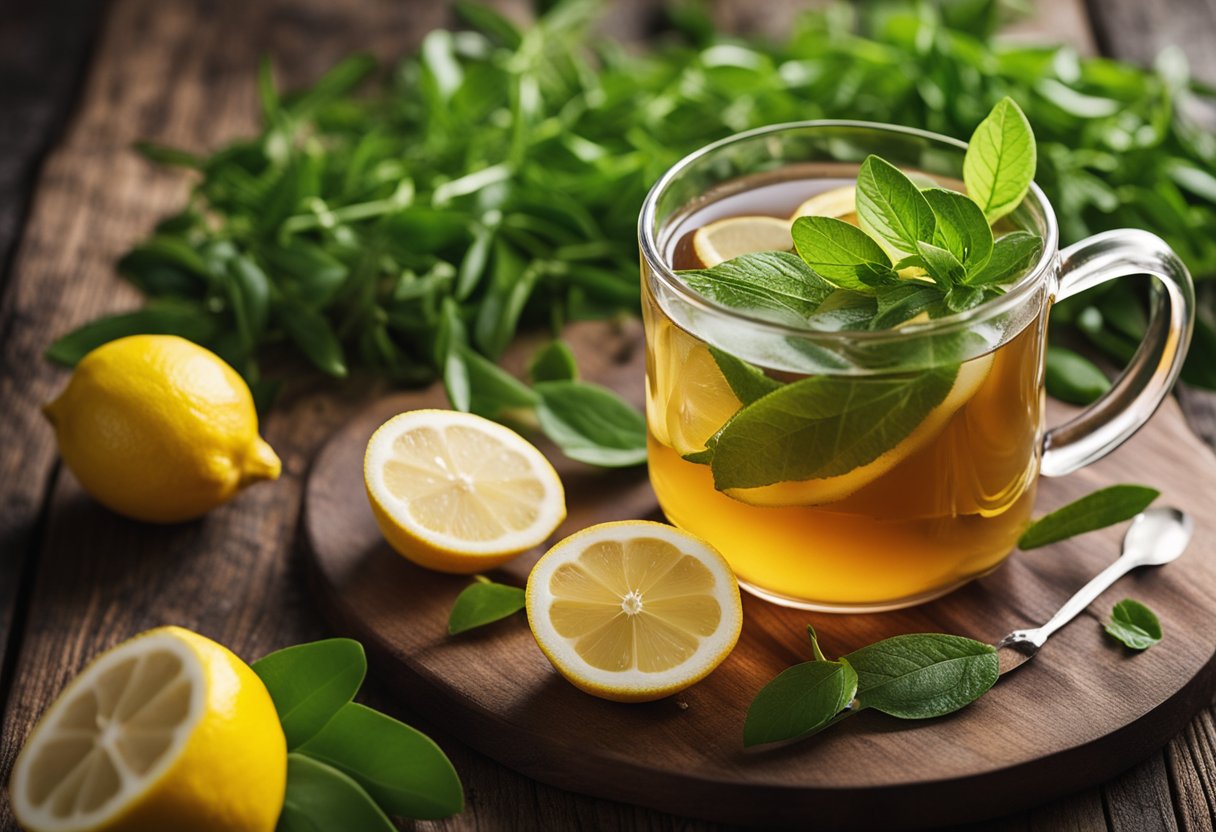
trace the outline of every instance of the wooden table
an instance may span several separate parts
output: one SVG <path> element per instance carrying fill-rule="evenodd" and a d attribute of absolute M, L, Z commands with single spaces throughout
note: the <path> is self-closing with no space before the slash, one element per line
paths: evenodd
<path fill-rule="evenodd" d="M 52 434 L 37 408 L 63 385 L 67 374 L 41 359 L 51 337 L 101 313 L 132 307 L 138 298 L 113 272 L 113 260 L 183 199 L 188 185 L 181 177 L 148 166 L 128 150 L 133 139 L 150 138 L 202 151 L 253 130 L 257 111 L 252 77 L 259 56 L 269 52 L 287 86 L 307 83 L 348 51 L 367 48 L 388 61 L 413 48 L 429 29 L 451 22 L 445 5 L 421 0 L 115 0 L 106 6 L 87 0 L 11 1 L 0 12 L 0 503 L 0 780 L 6 781 L 16 751 L 40 712 L 93 655 L 143 629 L 173 622 L 215 637 L 250 660 L 278 647 L 325 636 L 305 586 L 297 533 L 303 473 L 321 440 L 383 388 L 375 381 L 357 378 L 340 387 L 312 378 L 290 388 L 262 429 L 284 460 L 283 481 L 254 489 L 201 522 L 161 528 L 126 521 L 93 504 L 58 464 Z M 1006 830 L 1211 830 L 1216 812 L 1216 711 L 1208 707 L 1180 736 L 1112 782 L 983 828 Z M 1197 76 L 1216 84 L 1216 0 L 1075 0 L 1036 0 L 1037 14 L 1019 28 L 1076 44 L 1080 49 L 1146 62 L 1166 43 L 1183 47 Z M 700 830 L 714 825 L 571 794 L 534 782 L 446 739 L 441 726 L 425 726 L 448 751 L 465 782 L 468 806 L 455 820 L 414 824 L 417 828 L 474 829 L 506 828 Z M 716 11 L 728 26 L 777 29 L 799 2 L 716 1 Z M 618 0 L 604 25 L 627 38 L 644 38 L 652 1 Z M 1209 395 L 1182 390 L 1183 403 L 1199 434 L 1216 444 L 1216 410 Z M 412 722 L 373 681 L 364 691 L 370 703 Z M 6 797 L 0 799 L 0 828 L 15 829 Z M 526 2 L 499 1 L 517 12 Z"/>

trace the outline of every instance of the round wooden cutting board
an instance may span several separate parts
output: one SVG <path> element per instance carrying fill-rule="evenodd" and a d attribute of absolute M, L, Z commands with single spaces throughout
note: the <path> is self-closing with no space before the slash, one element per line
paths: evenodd
<path fill-rule="evenodd" d="M 1027 553 L 1017 553 L 998 571 L 941 600 L 909 610 L 873 615 L 833 616 L 785 609 L 745 596 L 743 634 L 731 657 L 702 683 L 672 698 L 641 705 L 616 704 L 583 694 L 559 677 L 536 647 L 523 614 L 456 637 L 445 633 L 449 609 L 470 578 L 425 571 L 395 554 L 380 538 L 365 497 L 361 469 L 365 441 L 384 419 L 409 408 L 446 405 L 441 390 L 384 398 L 337 433 L 315 459 L 306 491 L 306 528 L 321 606 L 337 631 L 361 639 L 373 655 L 372 666 L 412 708 L 468 744 L 538 780 L 583 793 L 719 821 L 857 829 L 918 828 L 1003 815 L 1110 778 L 1165 744 L 1212 695 L 1216 659 L 1216 526 L 1213 521 L 1216 468 L 1210 451 L 1193 436 L 1171 400 L 1144 430 L 1107 459 L 1068 478 L 1043 481 L 1038 504 L 1044 512 L 1105 484 L 1138 481 L 1161 489 L 1160 503 L 1178 505 L 1195 515 L 1196 534 L 1185 556 L 1169 566 L 1132 573 L 1050 640 L 1034 661 L 1005 677 L 981 700 L 948 718 L 906 723 L 870 711 L 806 742 L 766 751 L 744 751 L 740 738 L 747 704 L 764 684 L 788 665 L 810 659 L 804 627 L 814 624 L 826 652 L 835 656 L 893 634 L 944 631 L 993 642 L 1012 629 L 1041 624 L 1079 587 L 1117 556 L 1123 526 Z M 660 517 L 644 469 L 604 471 L 573 463 L 542 443 L 566 483 L 570 514 L 558 537 L 600 521 Z M 614 388 L 640 404 L 643 385 L 643 353 L 638 325 L 577 324 L 568 333 L 586 377 Z M 1156 610 L 1166 638 L 1144 654 L 1131 654 L 1104 636 L 1100 623 L 1119 599 L 1132 596 Z M 494 573 L 494 579 L 522 586 L 539 550 Z M 519 367 L 529 348 L 523 344 L 506 364 Z M 1068 414 L 1055 404 L 1049 410 L 1053 424 Z"/>

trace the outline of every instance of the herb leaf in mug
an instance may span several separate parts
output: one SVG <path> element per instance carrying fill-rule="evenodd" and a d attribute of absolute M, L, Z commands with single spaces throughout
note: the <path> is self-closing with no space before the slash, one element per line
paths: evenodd
<path fill-rule="evenodd" d="M 942 634 L 907 634 L 886 639 L 859 649 L 843 657 L 856 671 L 858 679 L 857 697 L 860 709 L 870 708 L 899 718 L 918 719 L 937 717 L 956 711 L 977 699 L 995 683 L 999 674 L 998 660 L 994 646 L 959 636 Z"/>
<path fill-rule="evenodd" d="M 917 241 L 928 241 L 933 239 L 936 221 L 932 208 L 918 187 L 899 169 L 879 157 L 871 155 L 861 165 L 857 179 L 857 212 L 862 229 L 883 240 L 897 252 L 915 253 Z"/>
<path fill-rule="evenodd" d="M 732 309 L 759 312 L 780 322 L 802 324 L 837 287 L 814 272 L 798 255 L 787 252 L 770 251 L 743 255 L 721 263 L 709 269 L 681 271 L 679 276 L 692 288 L 706 297 Z"/>
<path fill-rule="evenodd" d="M 1049 344 L 1046 350 L 1046 365 L 1045 380 L 1048 394 L 1059 400 L 1078 405 L 1086 405 L 1091 403 L 1111 388 L 1111 382 L 1099 368 L 1086 358 L 1072 350 Z"/>
<path fill-rule="evenodd" d="M 1103 528 L 1132 518 L 1146 508 L 1158 497 L 1160 492 L 1147 486 L 1132 484 L 1120 484 L 1097 490 L 1042 517 L 1032 523 L 1018 540 L 1018 547 L 1026 551 L 1091 531 Z"/>
<path fill-rule="evenodd" d="M 448 634 L 457 634 L 509 617 L 525 607 L 525 591 L 521 588 L 493 582 L 483 576 L 474 576 L 474 582 L 458 595 L 449 616 Z"/>
<path fill-rule="evenodd" d="M 959 371 L 957 364 L 921 372 L 907 379 L 852 378 L 841 376 L 814 376 L 787 384 L 739 411 L 716 435 L 712 465 L 716 489 L 746 488 L 839 475 L 871 462 L 903 440 L 945 399 Z"/>
<path fill-rule="evenodd" d="M 893 328 L 915 317 L 923 312 L 932 310 L 943 302 L 944 292 L 938 285 L 916 280 L 903 280 L 897 285 L 883 288 L 877 295 L 877 311 L 870 324 L 871 328 L 876 330 Z"/>
<path fill-rule="evenodd" d="M 931 243 L 948 251 L 963 264 L 967 273 L 975 273 L 987 263 L 992 253 L 994 240 L 992 232 L 984 213 L 974 201 L 965 195 L 955 191 L 939 188 L 931 188 L 921 191 L 936 216 L 936 225 Z"/>
<path fill-rule="evenodd" d="M 923 266 L 939 287 L 945 291 L 962 284 L 966 273 L 963 265 L 950 251 L 922 241 L 917 243 L 917 247 Z"/>
<path fill-rule="evenodd" d="M 577 381 L 548 381 L 535 384 L 533 388 L 540 398 L 536 413 L 542 431 L 570 458 L 584 463 L 606 467 L 623 467 L 641 464 L 646 461 L 646 426 L 644 416 L 613 392 L 599 385 Z"/>
<path fill-rule="evenodd" d="M 832 217 L 804 216 L 794 221 L 792 228 L 792 237 L 798 254 L 815 272 L 838 286 L 865 294 L 873 294 L 875 285 L 894 283 L 900 279 L 892 268 L 889 256 L 867 233 L 852 224 Z"/>
<path fill-rule="evenodd" d="M 710 347 L 709 350 L 723 376 L 737 398 L 745 405 L 750 404 L 782 386 L 780 382 L 770 378 L 759 368 L 715 347 Z"/>
<path fill-rule="evenodd" d="M 1138 651 L 1144 650 L 1160 642 L 1163 636 L 1161 625 L 1156 615 L 1145 605 L 1132 599 L 1124 599 L 1115 605 L 1112 611 L 1110 622 L 1105 625 L 1105 632 L 1129 648 Z"/>
<path fill-rule="evenodd" d="M 795 665 L 783 671 L 761 689 L 749 706 L 743 730 L 743 741 L 745 747 L 806 737 L 830 726 L 852 701 L 858 688 L 858 675 L 846 660 L 832 661 L 816 660 Z"/>
<path fill-rule="evenodd" d="M 1024 231 L 1014 231 L 999 237 L 994 243 L 991 255 L 986 264 L 976 272 L 968 274 L 966 284 L 978 286 L 1006 282 L 1031 266 L 1042 251 L 1043 241 L 1038 235 Z"/>
<path fill-rule="evenodd" d="M 963 175 L 968 194 L 982 209 L 989 223 L 993 223 L 1016 208 L 1024 197 L 1033 179 L 1036 170 L 1037 156 L 1034 134 L 1023 112 L 1011 98 L 1006 97 L 999 102 L 973 133 L 964 158 Z"/>

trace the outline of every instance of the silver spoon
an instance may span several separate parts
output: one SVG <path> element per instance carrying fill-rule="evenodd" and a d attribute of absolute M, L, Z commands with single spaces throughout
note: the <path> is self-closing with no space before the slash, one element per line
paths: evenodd
<path fill-rule="evenodd" d="M 1163 565 L 1177 559 L 1185 549 L 1192 535 L 1193 523 L 1191 517 L 1179 509 L 1167 507 L 1150 509 L 1136 516 L 1125 536 L 1121 556 L 1072 596 L 1047 623 L 1038 628 L 1014 630 L 996 644 L 1001 675 L 1019 667 L 1033 657 L 1051 635 L 1073 619 L 1118 579 L 1137 567 Z"/>

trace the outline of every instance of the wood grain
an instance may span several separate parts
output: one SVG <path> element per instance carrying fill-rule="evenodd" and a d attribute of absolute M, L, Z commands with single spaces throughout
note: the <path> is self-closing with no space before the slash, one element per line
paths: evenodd
<path fill-rule="evenodd" d="M 1165 569 L 1136 574 L 1102 596 L 1080 621 L 1056 635 L 1038 658 L 958 716 L 913 726 L 869 714 L 801 745 L 763 753 L 743 753 L 740 734 L 747 704 L 764 683 L 790 664 L 806 659 L 805 624 L 814 623 L 828 654 L 839 655 L 895 633 L 951 632 L 991 641 L 1016 628 L 1046 621 L 1065 598 L 1117 555 L 1120 530 L 1112 529 L 1012 558 L 1001 570 L 940 601 L 888 614 L 843 616 L 813 615 L 745 597 L 743 634 L 732 656 L 704 682 L 674 697 L 644 706 L 623 706 L 589 697 L 561 680 L 536 648 L 522 617 L 460 637 L 446 635 L 447 615 L 469 578 L 429 572 L 404 560 L 383 543 L 361 487 L 363 450 L 373 430 L 396 412 L 443 403 L 439 385 L 428 391 L 396 395 L 376 403 L 336 434 L 317 457 L 308 481 L 304 522 L 322 608 L 338 631 L 361 639 L 380 660 L 377 666 L 411 707 L 452 729 L 459 739 L 543 781 L 579 791 L 718 821 L 790 824 L 813 817 L 822 828 L 919 828 L 1007 814 L 1109 778 L 1167 742 L 1211 696 L 1216 675 L 1216 600 L 1205 588 L 1216 583 L 1216 525 L 1201 495 L 1216 489 L 1215 459 L 1185 428 L 1178 406 L 1170 401 L 1147 427 L 1115 454 L 1069 478 L 1040 481 L 1040 506 L 1058 506 L 1099 486 L 1135 479 L 1162 488 L 1166 500 L 1192 511 L 1199 526 L 1186 558 Z M 642 470 L 605 472 L 572 462 L 541 441 L 566 485 L 569 516 L 553 540 L 600 521 L 657 516 L 657 503 Z M 585 376 L 642 402 L 644 354 L 636 322 L 626 328 L 586 323 L 566 331 Z M 1114 602 L 1131 593 L 1159 612 L 1170 648 L 1127 657 L 1104 637 L 1098 623 Z M 1135 822 L 1174 821 L 1163 771 L 1159 777 L 1120 779 L 1111 788 L 1131 792 L 1141 810 Z M 541 548 L 499 569 L 501 579 L 521 586 Z M 531 345 L 519 343 L 505 362 L 520 365 Z M 1052 404 L 1048 421 L 1060 422 L 1066 408 Z"/>

